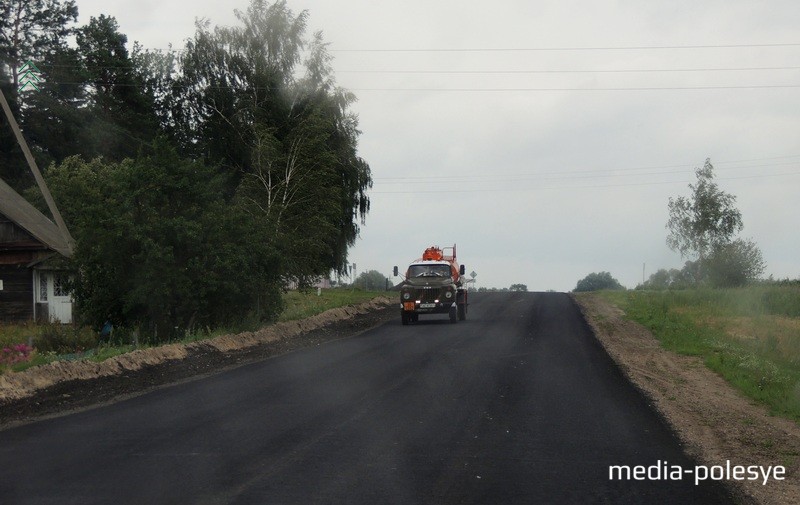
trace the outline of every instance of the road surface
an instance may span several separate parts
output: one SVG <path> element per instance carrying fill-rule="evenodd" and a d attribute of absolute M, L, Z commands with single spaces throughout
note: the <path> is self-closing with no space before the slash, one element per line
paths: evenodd
<path fill-rule="evenodd" d="M 629 384 L 592 335 L 568 295 L 556 293 L 474 293 L 467 320 L 451 325 L 445 316 L 422 317 L 419 325 L 402 326 L 399 318 L 359 335 L 250 364 L 213 376 L 160 389 L 115 404 L 0 431 L 0 502 L 7 504 L 295 504 L 644 503 L 728 503 L 731 499 L 719 485 L 695 485 L 693 479 L 644 481 L 609 479 L 609 467 L 665 464 L 694 468 L 671 432 L 642 395 Z"/>

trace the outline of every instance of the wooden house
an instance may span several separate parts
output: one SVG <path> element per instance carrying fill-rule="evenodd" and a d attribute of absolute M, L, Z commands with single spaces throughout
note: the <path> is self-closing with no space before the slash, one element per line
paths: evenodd
<path fill-rule="evenodd" d="M 61 267 L 65 258 L 71 257 L 71 251 L 66 239 L 55 224 L 4 182 L 0 179 L 0 322 L 17 322 L 29 320 L 52 321 L 67 323 L 72 322 L 72 298 L 68 288 L 69 272 Z"/>

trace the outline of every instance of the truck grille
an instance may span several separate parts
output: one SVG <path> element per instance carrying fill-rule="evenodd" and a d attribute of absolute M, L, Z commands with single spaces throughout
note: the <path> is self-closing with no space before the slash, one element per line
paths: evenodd
<path fill-rule="evenodd" d="M 432 303 L 439 298 L 440 292 L 440 288 L 432 288 L 426 287 L 421 289 L 420 296 L 419 300 L 423 303 Z"/>

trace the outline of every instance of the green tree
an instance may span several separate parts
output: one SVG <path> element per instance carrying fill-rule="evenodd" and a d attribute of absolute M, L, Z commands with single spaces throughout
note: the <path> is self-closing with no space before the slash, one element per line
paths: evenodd
<path fill-rule="evenodd" d="M 688 261 L 682 271 L 682 277 L 690 285 L 700 285 L 706 283 L 719 287 L 739 286 L 756 279 L 763 273 L 766 266 L 760 251 L 752 240 L 733 239 L 743 227 L 742 215 L 734 205 L 736 197 L 721 190 L 714 181 L 713 166 L 708 158 L 703 167 L 696 170 L 697 182 L 690 186 L 692 197 L 670 198 L 668 203 L 670 217 L 666 226 L 670 231 L 666 241 L 669 247 L 683 256 L 695 257 L 696 261 Z"/>
<path fill-rule="evenodd" d="M 42 72 L 46 83 L 49 79 L 47 66 L 67 50 L 67 38 L 74 32 L 71 24 L 77 21 L 78 10 L 73 0 L 0 1 L 0 86 L 17 120 L 29 135 L 31 128 L 40 125 L 37 120 L 27 120 L 23 111 L 34 109 L 27 101 L 39 94 L 29 87 L 19 95 L 19 71 L 24 63 L 31 60 Z M 21 190 L 32 182 L 27 165 L 7 122 L 4 114 L 0 114 L 0 177 L 13 186 Z M 32 147 L 33 155 L 42 160 L 40 153 L 35 143 Z"/>
<path fill-rule="evenodd" d="M 263 129 L 271 129 L 279 140 L 292 128 L 286 121 L 290 116 L 294 97 L 289 87 L 294 81 L 294 74 L 305 43 L 303 37 L 308 16 L 305 10 L 296 16 L 283 1 L 271 5 L 263 0 L 252 0 L 245 12 L 235 10 L 239 26 L 211 28 L 207 21 L 197 23 L 195 36 L 188 41 L 180 61 L 182 76 L 174 90 L 183 95 L 184 112 L 176 118 L 183 123 L 179 126 L 187 132 L 185 149 L 206 157 L 209 161 L 219 164 L 228 171 L 234 188 L 244 174 L 252 172 L 251 157 L 253 149 L 259 146 L 254 141 Z"/>
<path fill-rule="evenodd" d="M 118 324 L 141 328 L 143 333 L 162 339 L 193 328 L 235 324 L 251 317 L 267 320 L 275 316 L 280 307 L 280 256 L 253 233 L 253 224 L 241 207 L 227 204 L 221 196 L 224 183 L 214 169 L 199 162 L 182 160 L 164 141 L 156 141 L 152 155 L 120 162 L 91 161 L 87 163 L 74 156 L 49 171 L 49 183 L 78 241 L 73 263 L 79 274 L 75 288 L 76 299 L 81 315 L 96 326 L 109 317 Z"/>
<path fill-rule="evenodd" d="M 39 65 L 43 78 L 39 85 L 39 91 L 28 94 L 25 98 L 25 107 L 21 118 L 27 140 L 32 147 L 40 167 L 44 168 L 53 162 L 59 163 L 69 156 L 85 154 L 84 133 L 91 118 L 86 108 L 87 96 L 85 88 L 82 84 L 86 82 L 86 75 L 80 54 L 76 49 L 64 46 L 56 48 L 47 54 Z"/>
<path fill-rule="evenodd" d="M 186 110 L 173 116 L 179 123 L 177 130 L 189 133 L 177 136 L 188 153 L 204 157 L 224 170 L 230 194 L 245 203 L 265 234 L 261 239 L 275 245 L 286 259 L 285 277 L 301 282 L 332 271 L 343 272 L 347 263 L 347 251 L 358 236 L 359 227 L 370 207 L 366 192 L 372 184 L 369 165 L 357 155 L 358 129 L 357 117 L 348 110 L 355 96 L 335 86 L 324 44 L 319 34 L 310 43 L 304 38 L 308 14 L 304 11 L 296 15 L 281 1 L 271 4 L 261 0 L 252 0 L 246 12 L 236 11 L 239 26 L 210 28 L 206 22 L 198 24 L 196 36 L 189 41 L 181 59 L 181 76 L 174 89 L 183 94 Z M 305 74 L 299 68 L 302 52 L 305 47 L 311 48 Z"/>
<path fill-rule="evenodd" d="M 598 273 L 593 273 L 589 274 L 584 278 L 578 281 L 574 292 L 580 292 L 595 291 L 607 289 L 616 290 L 625 289 L 616 279 L 612 277 L 610 273 L 605 271 Z"/>
<path fill-rule="evenodd" d="M 358 276 L 354 282 L 354 286 L 365 290 L 374 291 L 381 291 L 385 290 L 387 286 L 391 286 L 391 284 L 388 280 L 388 278 L 378 271 L 374 270 L 369 270 L 358 275 Z"/>
<path fill-rule="evenodd" d="M 11 77 L 12 90 L 16 91 L 19 86 L 19 70 L 25 61 L 41 62 L 44 56 L 55 48 L 62 47 L 67 37 L 72 34 L 71 22 L 77 21 L 78 11 L 74 0 L 35 0 L 13 1 L 7 0 L 0 3 L 0 66 L 3 74 Z"/>
<path fill-rule="evenodd" d="M 513 284 L 509 287 L 510 291 L 516 291 L 527 292 L 528 290 L 527 285 L 523 284 Z"/>
<path fill-rule="evenodd" d="M 765 269 L 765 263 L 760 250 L 752 240 L 737 239 L 716 248 L 710 257 L 706 259 L 706 269 L 708 278 L 712 285 L 719 287 L 734 287 L 741 286 L 756 280 L 762 275 Z"/>
<path fill-rule="evenodd" d="M 84 129 L 83 155 L 88 158 L 100 156 L 116 160 L 135 157 L 142 148 L 148 146 L 158 132 L 153 99 L 144 93 L 144 85 L 126 48 L 127 37 L 119 31 L 116 19 L 105 15 L 91 18 L 89 23 L 77 31 L 77 44 L 82 57 L 88 84 L 88 121 Z"/>
<path fill-rule="evenodd" d="M 153 114 L 159 125 L 159 130 L 177 146 L 186 145 L 187 141 L 183 132 L 178 131 L 178 122 L 176 118 L 181 117 L 184 106 L 179 100 L 180 94 L 174 92 L 173 86 L 177 85 L 179 57 L 177 51 L 171 48 L 164 50 L 159 49 L 155 50 L 147 49 L 135 42 L 131 54 L 134 74 L 134 80 L 140 83 L 143 95 L 152 100 Z"/>
<path fill-rule="evenodd" d="M 721 190 L 714 181 L 713 166 L 708 158 L 703 167 L 696 169 L 697 183 L 688 185 L 692 191 L 692 197 L 670 198 L 668 204 L 670 216 L 667 225 L 669 232 L 667 243 L 670 248 L 685 257 L 705 258 L 716 247 L 729 243 L 734 235 L 743 228 L 741 213 L 734 206 L 736 197 Z"/>

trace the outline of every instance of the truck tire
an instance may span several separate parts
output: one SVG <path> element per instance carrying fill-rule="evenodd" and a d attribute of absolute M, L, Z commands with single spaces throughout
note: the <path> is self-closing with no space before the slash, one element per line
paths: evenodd
<path fill-rule="evenodd" d="M 402 325 L 408 325 L 410 321 L 410 315 L 405 311 L 401 311 L 401 321 Z"/>
<path fill-rule="evenodd" d="M 458 320 L 457 308 L 455 307 L 451 307 L 449 311 L 450 324 L 451 323 L 456 323 Z"/>
<path fill-rule="evenodd" d="M 466 304 L 464 303 L 458 305 L 458 319 L 462 321 L 466 320 L 467 308 Z"/>

